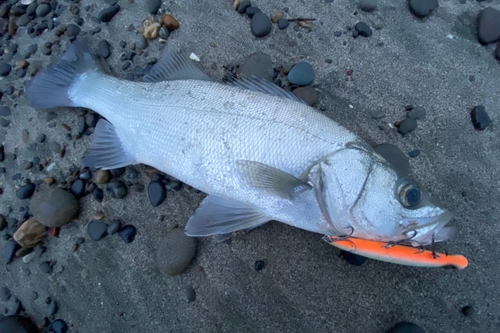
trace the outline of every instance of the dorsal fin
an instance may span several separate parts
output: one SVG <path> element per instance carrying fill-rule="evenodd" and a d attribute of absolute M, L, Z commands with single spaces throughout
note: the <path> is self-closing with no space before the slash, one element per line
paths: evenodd
<path fill-rule="evenodd" d="M 143 81 L 146 82 L 157 82 L 171 80 L 183 80 L 187 79 L 202 80 L 212 80 L 194 64 L 193 61 L 175 51 L 169 46 L 163 53 L 159 61 L 154 66 L 148 74 L 144 76 Z"/>
<path fill-rule="evenodd" d="M 247 89 L 264 93 L 271 95 L 289 99 L 302 103 L 307 104 L 301 99 L 295 95 L 291 92 L 285 90 L 271 82 L 254 77 L 250 78 L 246 77 L 242 77 L 232 76 L 226 83 L 229 85 L 243 89 Z"/>

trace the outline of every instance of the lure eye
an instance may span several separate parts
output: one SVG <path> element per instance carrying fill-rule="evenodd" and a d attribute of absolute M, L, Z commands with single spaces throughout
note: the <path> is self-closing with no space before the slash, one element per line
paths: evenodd
<path fill-rule="evenodd" d="M 423 197 L 423 193 L 418 185 L 414 180 L 407 178 L 400 178 L 396 183 L 395 191 L 395 195 L 398 200 L 402 206 L 408 209 L 414 209 L 418 207 L 422 201 Z"/>

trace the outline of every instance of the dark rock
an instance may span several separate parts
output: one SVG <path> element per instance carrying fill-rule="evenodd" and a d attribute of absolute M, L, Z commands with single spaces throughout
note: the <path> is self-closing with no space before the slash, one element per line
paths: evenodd
<path fill-rule="evenodd" d="M 360 266 L 364 263 L 366 262 L 367 258 L 353 253 L 347 251 L 341 250 L 340 252 L 340 256 L 348 263 L 351 265 L 356 266 Z"/>
<path fill-rule="evenodd" d="M 121 199 L 125 197 L 128 193 L 128 189 L 124 182 L 116 179 L 109 182 L 108 186 L 108 190 L 113 198 Z"/>
<path fill-rule="evenodd" d="M 148 9 L 151 14 L 156 15 L 161 6 L 161 0 L 147 0 L 148 5 Z"/>
<path fill-rule="evenodd" d="M 39 267 L 40 271 L 46 274 L 48 274 L 52 272 L 52 265 L 47 261 L 43 262 L 39 265 Z"/>
<path fill-rule="evenodd" d="M 39 17 L 45 17 L 51 10 L 51 6 L 47 4 L 43 3 L 44 4 L 40 4 L 36 9 L 36 15 Z"/>
<path fill-rule="evenodd" d="M 28 25 L 30 23 L 31 19 L 28 15 L 24 15 L 22 16 L 16 20 L 16 24 L 20 27 L 24 27 Z"/>
<path fill-rule="evenodd" d="M 24 15 L 30 16 L 34 16 L 38 7 L 38 3 L 35 1 L 28 5 L 28 6 L 26 10 L 26 14 Z"/>
<path fill-rule="evenodd" d="M 410 151 L 408 154 L 410 158 L 414 158 L 420 155 L 420 150 L 417 149 Z"/>
<path fill-rule="evenodd" d="M 102 190 L 98 188 L 96 188 L 93 192 L 93 197 L 94 197 L 96 201 L 101 202 L 103 201 L 104 194 Z"/>
<path fill-rule="evenodd" d="M 481 44 L 488 44 L 500 41 L 500 11 L 492 7 L 487 7 L 480 13 L 479 20 L 478 34 L 479 40 Z"/>
<path fill-rule="evenodd" d="M 245 1 L 241 1 L 237 9 L 238 13 L 243 14 L 245 13 L 247 8 L 251 7 L 251 2 L 247 0 L 243 0 Z"/>
<path fill-rule="evenodd" d="M 426 113 L 426 111 L 424 107 L 419 106 L 414 108 L 408 113 L 407 117 L 416 120 L 421 120 L 425 119 Z"/>
<path fill-rule="evenodd" d="M 408 118 L 400 122 L 398 129 L 398 132 L 403 135 L 411 132 L 416 129 L 418 125 L 416 121 L 414 119 Z"/>
<path fill-rule="evenodd" d="M 265 267 L 265 262 L 263 261 L 256 261 L 254 267 L 256 271 L 260 271 L 261 270 Z"/>
<path fill-rule="evenodd" d="M 286 29 L 289 25 L 289 21 L 287 19 L 283 18 L 281 18 L 278 22 L 278 27 L 281 31 L 282 30 Z"/>
<path fill-rule="evenodd" d="M 89 169 L 88 168 L 84 168 L 81 173 L 80 172 L 79 178 L 85 180 L 89 180 L 91 177 L 91 173 Z"/>
<path fill-rule="evenodd" d="M 4 258 L 8 264 L 9 263 L 12 262 L 12 261 L 14 257 L 15 253 L 20 247 L 18 243 L 11 239 L 7 241 L 4 248 Z"/>
<path fill-rule="evenodd" d="M 48 190 L 39 192 L 34 196 L 30 203 L 30 210 L 34 216 L 36 216 L 38 221 L 48 227 L 61 227 L 73 221 L 78 216 L 79 210 L 79 204 L 77 199 L 70 193 L 58 188 L 49 188 Z"/>
<path fill-rule="evenodd" d="M 491 122 L 491 120 L 485 110 L 485 107 L 481 105 L 477 105 L 471 112 L 471 119 L 474 126 L 477 130 L 482 130 L 486 129 Z"/>
<path fill-rule="evenodd" d="M 69 329 L 65 322 L 61 319 L 59 319 L 52 322 L 51 326 L 51 330 L 55 333 L 67 333 Z"/>
<path fill-rule="evenodd" d="M 360 35 L 364 37 L 368 37 L 372 36 L 372 31 L 368 25 L 364 22 L 360 22 L 356 24 L 354 28 L 359 34 Z"/>
<path fill-rule="evenodd" d="M 262 11 L 259 8 L 255 7 L 247 7 L 245 11 L 246 15 L 251 18 L 257 13 Z"/>
<path fill-rule="evenodd" d="M 396 173 L 397 173 L 398 177 L 404 177 L 408 176 L 409 170 L 409 162 L 406 156 L 400 149 L 393 145 L 389 144 L 382 144 L 374 147 L 374 151 L 385 159 L 393 168 Z"/>
<path fill-rule="evenodd" d="M 157 207 L 158 206 L 165 200 L 166 196 L 166 192 L 164 187 L 162 183 L 158 182 L 152 182 L 148 187 L 148 196 L 151 203 L 153 207 Z"/>
<path fill-rule="evenodd" d="M 2 63 L 1 65 L 0 63 L 0 76 L 4 77 L 7 76 L 8 76 L 12 69 L 12 66 L 10 64 L 6 63 Z"/>
<path fill-rule="evenodd" d="M 0 301 L 3 302 L 7 302 L 11 298 L 11 294 L 10 290 L 6 287 L 2 287 L 0 290 Z"/>
<path fill-rule="evenodd" d="M 105 40 L 103 40 L 99 43 L 98 48 L 99 55 L 105 59 L 107 59 L 110 55 L 110 47 L 109 43 Z"/>
<path fill-rule="evenodd" d="M 378 110 L 379 109 L 375 110 L 369 110 L 368 112 L 372 118 L 376 119 L 380 119 L 385 117 L 385 114 L 383 110 Z"/>
<path fill-rule="evenodd" d="M 98 15 L 98 19 L 102 22 L 110 22 L 113 17 L 118 13 L 120 9 L 120 5 L 116 4 L 114 5 L 109 7 L 101 11 Z"/>
<path fill-rule="evenodd" d="M 359 5 L 362 10 L 369 12 L 375 10 L 377 6 L 377 0 L 361 0 Z"/>
<path fill-rule="evenodd" d="M 194 289 L 190 284 L 186 289 L 186 296 L 188 300 L 188 302 L 194 302 L 196 299 L 196 293 Z"/>
<path fill-rule="evenodd" d="M 304 86 L 308 85 L 313 82 L 315 73 L 313 68 L 310 63 L 304 62 L 299 62 L 291 69 L 288 75 L 288 79 L 290 83 L 300 86 Z"/>
<path fill-rule="evenodd" d="M 409 2 L 410 10 L 417 16 L 422 18 L 430 14 L 431 12 L 439 7 L 439 3 L 438 0 L 409 0 Z"/>
<path fill-rule="evenodd" d="M 68 24 L 67 27 L 66 34 L 70 37 L 76 38 L 80 32 L 81 30 L 77 25 L 73 24 Z"/>
<path fill-rule="evenodd" d="M 0 116 L 10 116 L 11 112 L 10 108 L 6 106 L 2 106 L 1 108 L 0 106 Z"/>
<path fill-rule="evenodd" d="M 134 183 L 132 187 L 133 187 L 134 191 L 139 192 L 139 193 L 144 191 L 144 187 L 145 188 L 143 184 L 138 183 Z"/>
<path fill-rule="evenodd" d="M 123 239 L 125 243 L 130 243 L 134 240 L 136 233 L 136 229 L 134 226 L 130 225 L 127 225 L 120 229 L 120 230 L 118 233 L 121 238 Z"/>
<path fill-rule="evenodd" d="M 271 30 L 272 26 L 272 24 L 268 16 L 262 13 L 263 12 L 257 12 L 259 13 L 255 13 L 251 20 L 251 31 L 255 37 L 263 37 L 269 34 Z"/>
<path fill-rule="evenodd" d="M 196 239 L 186 236 L 181 228 L 177 228 L 168 233 L 158 246 L 156 259 L 159 270 L 162 272 L 172 276 L 182 273 L 188 266 L 195 254 L 196 250 Z"/>
<path fill-rule="evenodd" d="M 335 33 L 334 31 L 334 36 L 337 37 L 337 38 L 342 36 L 342 32 L 340 31 L 336 31 Z"/>
<path fill-rule="evenodd" d="M 416 325 L 412 323 L 406 322 L 400 322 L 385 332 L 388 333 L 426 333 L 423 329 Z"/>
<path fill-rule="evenodd" d="M 45 55 L 51 55 L 51 51 L 52 53 L 51 49 L 45 46 L 44 45 L 41 49 L 41 53 Z"/>
<path fill-rule="evenodd" d="M 36 51 L 38 50 L 38 45 L 36 44 L 32 44 L 28 47 L 28 51 L 33 54 L 37 52 Z"/>
<path fill-rule="evenodd" d="M 31 183 L 29 183 L 19 188 L 16 194 L 17 197 L 22 200 L 30 198 L 33 194 L 35 190 L 35 184 Z"/>
<path fill-rule="evenodd" d="M 71 186 L 71 188 L 70 190 L 73 195 L 78 198 L 80 198 L 84 196 L 85 192 L 85 181 L 81 179 L 76 179 Z"/>
<path fill-rule="evenodd" d="M 461 308 L 461 313 L 465 316 L 472 316 L 474 314 L 474 310 L 473 306 L 467 305 L 469 306 L 463 306 L 465 307 Z"/>
<path fill-rule="evenodd" d="M 3 127 L 8 127 L 10 124 L 10 120 L 2 118 L 0 118 L 0 126 Z"/>
<path fill-rule="evenodd" d="M 261 52 L 256 52 L 248 56 L 242 66 L 238 69 L 237 74 L 241 76 L 250 77 L 255 77 L 269 81 L 271 81 L 273 76 L 273 70 L 272 61 L 269 55 Z"/>
<path fill-rule="evenodd" d="M 56 312 L 57 314 L 58 309 L 58 305 L 55 300 L 52 299 L 49 305 L 48 311 L 48 315 L 50 316 L 55 315 Z"/>
<path fill-rule="evenodd" d="M 114 220 L 108 225 L 107 229 L 107 233 L 110 235 L 112 235 L 116 233 L 120 228 L 121 224 L 120 220 Z"/>
<path fill-rule="evenodd" d="M 21 5 L 17 5 L 19 6 L 13 6 L 10 11 L 11 15 L 16 16 L 20 16 L 26 13 L 26 8 L 28 7 Z"/>
<path fill-rule="evenodd" d="M 126 170 L 126 168 L 124 167 L 120 168 L 110 170 L 111 173 L 113 177 L 117 178 L 124 174 Z"/>
<path fill-rule="evenodd" d="M 314 88 L 310 87 L 300 87 L 293 90 L 293 94 L 295 95 L 311 106 L 313 106 L 318 103 L 319 100 L 317 91 Z"/>
<path fill-rule="evenodd" d="M 88 233 L 91 239 L 95 241 L 99 241 L 107 235 L 107 227 L 108 227 L 106 223 L 99 221 L 93 221 L 89 223 L 88 228 Z"/>

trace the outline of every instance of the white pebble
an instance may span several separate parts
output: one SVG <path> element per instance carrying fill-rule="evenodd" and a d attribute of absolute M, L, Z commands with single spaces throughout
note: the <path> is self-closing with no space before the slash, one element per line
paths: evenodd
<path fill-rule="evenodd" d="M 454 39 L 454 36 L 450 34 L 449 33 L 446 37 L 450 39 Z"/>
<path fill-rule="evenodd" d="M 47 167 L 46 170 L 50 172 L 55 167 L 56 163 L 54 162 L 50 163 Z"/>
<path fill-rule="evenodd" d="M 348 105 L 350 106 L 348 107 L 352 109 L 354 107 L 352 105 Z"/>
<path fill-rule="evenodd" d="M 32 251 L 32 252 L 22 257 L 24 258 L 22 259 L 24 263 L 29 263 L 38 256 L 38 253 L 36 251 Z"/>
<path fill-rule="evenodd" d="M 199 57 L 193 53 L 190 54 L 190 59 L 191 59 L 198 62 L 200 61 Z"/>

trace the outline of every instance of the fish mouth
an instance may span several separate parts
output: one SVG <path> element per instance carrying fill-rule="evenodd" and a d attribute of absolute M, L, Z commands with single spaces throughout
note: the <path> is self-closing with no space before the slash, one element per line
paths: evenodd
<path fill-rule="evenodd" d="M 412 237 L 411 242 L 413 246 L 431 245 L 435 243 L 442 242 L 453 238 L 457 233 L 456 227 L 445 227 L 450 222 L 454 215 L 454 214 L 446 209 L 442 209 L 442 213 L 433 217 L 419 218 L 415 219 L 419 225 L 411 230 L 413 230 L 417 233 Z"/>

